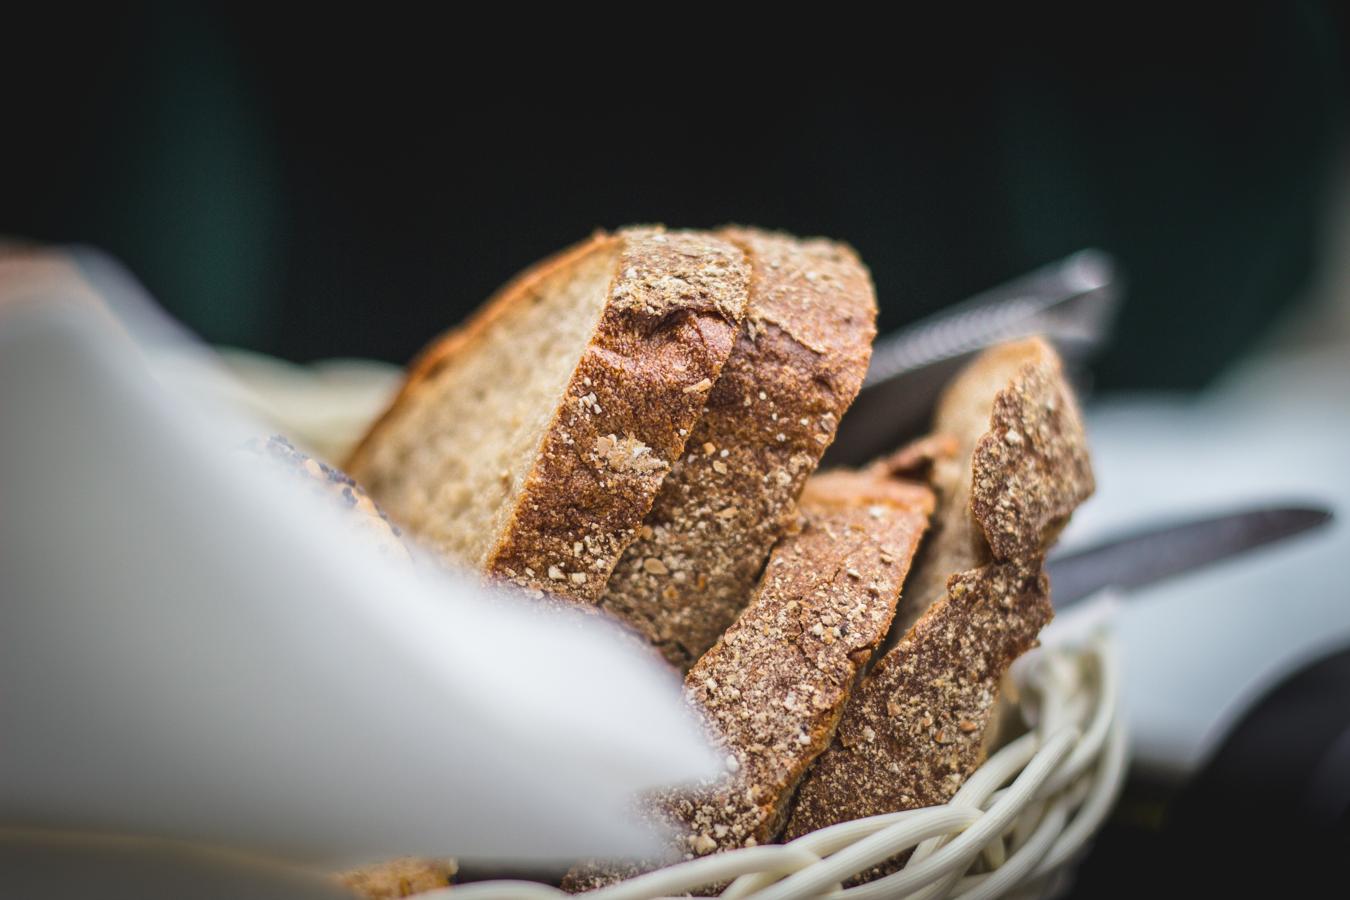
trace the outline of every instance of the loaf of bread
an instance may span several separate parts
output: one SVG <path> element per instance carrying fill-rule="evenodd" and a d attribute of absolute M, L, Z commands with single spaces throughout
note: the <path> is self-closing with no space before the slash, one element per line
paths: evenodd
<path fill-rule="evenodd" d="M 738 619 L 686 675 L 685 693 L 704 721 L 711 741 L 725 759 L 725 774 L 710 783 L 649 798 L 648 812 L 677 835 L 669 859 L 650 862 L 645 868 L 713 852 L 767 842 L 781 830 L 791 796 L 812 760 L 827 747 L 858 673 L 886 634 L 901 586 L 932 510 L 933 496 L 926 487 L 875 473 L 833 472 L 811 479 L 801 500 L 802 526 L 776 545 L 757 590 Z M 591 864 L 572 870 L 563 886 L 571 891 L 588 890 L 635 874 L 644 866 Z"/>
<path fill-rule="evenodd" d="M 595 237 L 531 269 L 509 284 L 465 325 L 433 344 L 415 364 L 401 393 L 353 453 L 347 468 L 394 519 L 420 541 L 461 564 L 531 589 L 595 603 L 613 568 L 641 525 L 671 464 L 679 457 L 735 342 L 746 304 L 750 271 L 740 247 L 711 233 L 635 228 Z"/>
<path fill-rule="evenodd" d="M 875 330 L 876 302 L 868 271 L 849 248 L 834 242 L 738 228 L 720 233 L 745 251 L 753 273 L 746 313 L 734 347 L 681 458 L 673 464 L 639 533 L 612 574 L 600 605 L 644 634 L 675 665 L 684 671 L 717 640 L 746 604 L 775 540 L 794 517 L 797 497 L 834 436 L 838 421 L 857 394 L 866 371 Z"/>
<path fill-rule="evenodd" d="M 1036 643 L 1038 633 L 1053 615 L 1042 561 L 1051 542 L 1094 485 L 1080 417 L 1053 350 L 1038 339 L 993 348 L 978 358 L 951 385 L 940 402 L 936 425 L 957 450 L 953 455 L 937 454 L 932 467 L 939 498 L 933 533 L 924 549 L 900 608 L 911 624 L 899 623 L 903 635 L 862 681 L 849 702 L 831 747 L 819 758 L 797 794 L 784 837 L 789 839 L 842 821 L 947 802 L 983 758 L 985 735 L 996 706 L 1000 683 L 1011 662 Z M 877 876 L 899 865 L 894 861 L 874 871 Z"/>

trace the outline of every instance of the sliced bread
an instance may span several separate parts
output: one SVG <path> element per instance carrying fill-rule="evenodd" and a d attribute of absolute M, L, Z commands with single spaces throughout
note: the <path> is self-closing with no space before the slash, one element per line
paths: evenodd
<path fill-rule="evenodd" d="M 857 394 L 868 365 L 876 318 L 875 296 L 867 270 L 847 246 L 821 239 L 808 240 L 737 227 L 720 233 L 745 251 L 753 271 L 746 313 L 734 347 L 682 457 L 674 463 L 639 533 L 616 567 L 599 603 L 647 637 L 675 665 L 684 671 L 717 640 L 747 602 L 775 540 L 794 516 L 797 497 L 834 436 L 838 421 Z"/>
<path fill-rule="evenodd" d="M 596 236 L 518 276 L 466 324 L 433 344 L 416 363 L 398 397 L 353 453 L 347 468 L 394 520 L 424 544 L 467 567 L 540 591 L 595 603 L 621 553 L 636 536 L 666 474 L 681 452 L 735 341 L 746 304 L 750 270 L 739 246 L 710 233 L 638 228 Z"/>
<path fill-rule="evenodd" d="M 921 614 L 945 594 L 948 577 L 995 559 L 1031 556 L 1054 541 L 1075 507 L 1093 491 L 1092 473 L 1081 421 L 1070 387 L 1064 382 L 1057 354 L 1044 340 L 1034 338 L 998 345 L 981 354 L 949 384 L 939 401 L 933 425 L 933 437 L 919 445 L 930 447 L 931 480 L 939 499 L 931 533 L 897 613 L 897 632 L 916 621 Z M 879 465 L 894 469 L 915 452 L 907 447 Z"/>
<path fill-rule="evenodd" d="M 901 585 L 932 510 L 933 496 L 926 487 L 875 473 L 831 472 L 811 479 L 801 499 L 802 528 L 778 542 L 752 599 L 736 621 L 685 677 L 685 695 L 703 718 L 714 746 L 725 756 L 726 773 L 709 784 L 657 796 L 650 804 L 650 813 L 676 835 L 669 859 L 650 863 L 648 867 L 718 851 L 768 842 L 781 830 L 792 793 L 813 759 L 827 747 L 857 675 L 887 632 Z M 633 874 L 647 867 L 592 864 L 573 869 L 563 886 L 572 891 L 588 890 Z"/>
<path fill-rule="evenodd" d="M 940 500 L 932 532 L 900 606 L 913 623 L 899 623 L 903 635 L 863 680 L 848 703 L 834 741 L 801 784 L 784 836 L 789 839 L 837 822 L 947 802 L 981 760 L 1003 677 L 1012 661 L 1036 643 L 1038 632 L 1053 614 L 1042 566 L 1045 552 L 1074 509 L 1094 488 L 1080 416 L 1053 350 L 1038 339 L 998 347 L 977 358 L 951 385 L 940 404 L 936 428 L 954 440 L 957 454 L 936 453 L 932 469 Z M 899 864 L 894 861 L 873 871 L 878 876 Z"/>

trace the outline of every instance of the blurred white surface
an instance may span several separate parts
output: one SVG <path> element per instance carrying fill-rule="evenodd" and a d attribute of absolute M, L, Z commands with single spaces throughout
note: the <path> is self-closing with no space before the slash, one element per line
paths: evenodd
<path fill-rule="evenodd" d="M 1203 765 L 1247 706 L 1291 672 L 1350 642 L 1350 583 L 1343 572 L 1350 557 L 1350 157 L 1346 157 L 1330 197 L 1317 270 L 1307 294 L 1261 350 L 1210 389 L 1194 397 L 1125 399 L 1089 409 L 1088 424 L 1099 481 L 1099 493 L 1077 514 L 1064 537 L 1065 544 L 1084 543 L 1156 516 L 1235 507 L 1249 501 L 1277 498 L 1323 501 L 1337 515 L 1330 527 L 1139 593 L 1125 602 L 1119 617 L 1126 669 L 1125 696 L 1136 761 L 1160 772 L 1183 776 Z"/>
<path fill-rule="evenodd" d="M 379 554 L 336 521 L 333 510 L 288 476 L 274 480 L 237 448 L 240 437 L 267 429 L 154 380 L 131 345 L 85 302 L 65 303 L 67 282 L 57 281 L 53 296 L 20 308 L 0 302 L 0 755 L 0 822 L 168 835 L 316 859 L 351 861 L 405 853 L 524 860 L 642 852 L 653 840 L 624 815 L 634 791 L 716 770 L 680 699 L 678 681 L 598 623 L 486 602 L 480 590 Z M 131 330 L 144 336 L 163 323 L 136 323 Z"/>
<path fill-rule="evenodd" d="M 1350 355 L 1335 345 L 1270 352 L 1246 364 L 1210 391 L 1191 398 L 1121 400 L 1091 408 L 1087 420 L 1099 485 L 1097 495 L 1078 512 L 1063 539 L 1064 546 L 1088 543 L 1154 520 L 1280 498 L 1323 501 L 1338 519 L 1319 531 L 1139 592 L 1124 603 L 1118 620 L 1124 647 L 1126 704 L 1138 762 L 1174 775 L 1190 772 L 1203 763 L 1247 704 L 1293 669 L 1334 648 L 1350 644 L 1350 584 L 1343 575 L 1350 548 Z"/>

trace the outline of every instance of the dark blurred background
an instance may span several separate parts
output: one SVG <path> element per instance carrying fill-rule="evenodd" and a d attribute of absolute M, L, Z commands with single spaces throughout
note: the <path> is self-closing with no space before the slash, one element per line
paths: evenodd
<path fill-rule="evenodd" d="M 418 21 L 393 8 L 349 14 L 215 4 L 73 10 L 57 7 L 10 25 L 5 55 L 0 233 L 101 246 L 125 260 L 161 302 L 206 339 L 299 360 L 360 355 L 402 362 L 524 265 L 599 228 L 652 220 L 683 227 L 739 221 L 851 241 L 874 271 L 886 330 L 1084 246 L 1104 247 L 1122 260 L 1131 288 L 1115 347 L 1097 370 L 1102 387 L 1201 386 L 1279 321 L 1318 266 L 1317 237 L 1345 126 L 1345 13 L 1333 3 L 1266 3 L 1167 13 L 1118 4 L 1048 20 L 963 10 L 922 23 L 876 8 L 872 20 L 835 16 L 735 27 L 730 12 L 646 6 L 601 27 L 519 11 L 497 25 L 463 11 Z"/>
<path fill-rule="evenodd" d="M 1054 17 L 963 8 L 917 20 L 879 6 L 866 19 L 833 9 L 779 11 L 740 28 L 729 11 L 653 5 L 609 14 L 603 25 L 521 8 L 449 10 L 429 20 L 386 6 L 356 14 L 224 4 L 7 12 L 0 125 L 0 235 L 98 245 L 123 259 L 167 308 L 208 340 L 302 361 L 345 355 L 403 362 L 523 266 L 599 228 L 646 221 L 698 227 L 736 221 L 849 240 L 873 269 L 886 331 L 1087 245 L 1115 253 L 1128 276 L 1128 295 L 1114 345 L 1096 369 L 1100 388 L 1200 388 L 1279 328 L 1330 264 L 1324 232 L 1346 192 L 1347 11 L 1337 3 L 1273 2 L 1184 10 L 1109 3 Z M 1080 896 L 1155 891 L 1159 882 L 1233 892 L 1322 870 L 1311 863 L 1350 853 L 1350 812 L 1319 820 L 1298 781 L 1325 742 L 1321 731 L 1346 726 L 1349 668 L 1342 653 L 1304 677 L 1301 706 L 1276 689 L 1187 787 L 1137 776 L 1078 878 Z M 1261 851 L 1237 860 L 1233 851 L 1251 842 Z"/>

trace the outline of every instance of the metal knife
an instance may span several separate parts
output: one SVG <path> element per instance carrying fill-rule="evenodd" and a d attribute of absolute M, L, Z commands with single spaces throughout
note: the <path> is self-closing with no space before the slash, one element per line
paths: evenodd
<path fill-rule="evenodd" d="M 1136 588 L 1200 568 L 1264 545 L 1274 543 L 1328 524 L 1334 517 L 1329 509 L 1317 505 L 1280 504 L 1248 508 L 1135 532 L 1080 550 L 1054 556 L 1046 563 L 1055 607 L 1061 610 L 1107 587 Z"/>
<path fill-rule="evenodd" d="M 1113 260 L 1104 252 L 1088 249 L 987 291 L 877 341 L 860 395 L 841 422 L 835 442 L 825 456 L 825 465 L 858 465 L 879 455 L 927 429 L 934 405 L 943 388 L 970 357 L 995 343 L 1041 334 L 1054 344 L 1063 358 L 1071 380 L 1082 375 L 1081 364 L 1105 343 L 1121 293 L 1121 280 Z"/>

